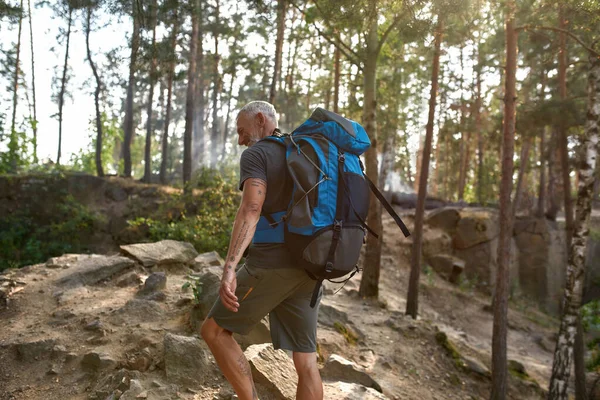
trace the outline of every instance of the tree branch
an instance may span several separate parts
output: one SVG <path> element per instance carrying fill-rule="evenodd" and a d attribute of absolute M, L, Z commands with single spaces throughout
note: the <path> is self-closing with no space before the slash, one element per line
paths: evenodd
<path fill-rule="evenodd" d="M 348 46 L 340 39 L 334 34 L 334 38 L 338 39 L 337 41 L 326 35 L 313 21 L 312 25 L 316 29 L 320 36 L 340 50 L 341 53 L 352 63 L 358 67 L 358 69 L 362 71 L 361 57 Z M 306 16 L 305 11 L 300 8 L 295 2 L 289 1 L 290 5 L 291 4 L 305 16 Z"/>
<path fill-rule="evenodd" d="M 341 45 L 346 48 L 346 50 L 353 54 L 356 59 L 360 60 L 360 56 L 349 46 L 344 42 L 342 41 L 340 36 L 335 34 L 335 29 L 334 29 L 330 26 L 325 18 L 323 18 L 323 19 L 326 25 L 327 24 L 329 29 L 334 33 L 333 35 L 335 39 L 337 39 L 340 44 Z M 324 16 L 324 13 L 321 8 L 317 2 L 318 1 L 313 1 L 314 4 L 318 11 L 320 12 L 321 16 Z"/>
<path fill-rule="evenodd" d="M 392 22 L 388 27 L 384 33 L 379 41 L 377 48 L 377 53 L 375 54 L 379 54 L 389 35 L 392 30 L 399 24 L 401 17 L 401 15 L 397 15 Z"/>
<path fill-rule="evenodd" d="M 515 30 L 517 32 L 521 31 L 534 30 L 548 30 L 557 32 L 564 33 L 573 39 L 577 42 L 589 52 L 597 57 L 600 57 L 600 53 L 596 52 L 593 48 L 587 45 L 578 37 L 571 32 L 567 30 L 559 28 L 549 26 L 523 25 L 525 26 L 516 27 Z"/>

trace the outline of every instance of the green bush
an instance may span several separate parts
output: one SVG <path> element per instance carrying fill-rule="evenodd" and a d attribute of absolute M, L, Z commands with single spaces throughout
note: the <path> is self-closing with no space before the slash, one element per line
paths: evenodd
<path fill-rule="evenodd" d="M 59 198 L 58 202 L 49 205 L 48 209 L 43 211 L 44 217 L 40 217 L 40 210 L 35 207 L 21 209 L 11 215 L 0 217 L 0 270 L 34 264 L 46 261 L 49 257 L 58 256 L 68 252 L 79 252 L 83 250 L 81 240 L 87 234 L 91 234 L 99 218 L 83 205 L 75 200 L 71 195 L 65 194 Z"/>
<path fill-rule="evenodd" d="M 201 253 L 215 250 L 224 257 L 227 251 L 232 226 L 240 199 L 237 183 L 234 175 L 217 171 L 201 170 L 192 181 L 191 185 L 194 191 L 187 194 L 181 194 L 170 196 L 154 215 L 147 217 L 137 217 L 127 222 L 132 226 L 148 228 L 149 239 L 154 241 L 168 239 L 190 242 Z"/>

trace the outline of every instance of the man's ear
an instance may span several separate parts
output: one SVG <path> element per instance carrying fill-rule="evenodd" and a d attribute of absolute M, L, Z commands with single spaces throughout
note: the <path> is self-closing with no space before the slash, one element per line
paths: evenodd
<path fill-rule="evenodd" d="M 258 112 L 256 115 L 258 125 L 261 127 L 262 127 L 265 125 L 266 121 L 266 119 L 263 113 L 262 112 Z"/>

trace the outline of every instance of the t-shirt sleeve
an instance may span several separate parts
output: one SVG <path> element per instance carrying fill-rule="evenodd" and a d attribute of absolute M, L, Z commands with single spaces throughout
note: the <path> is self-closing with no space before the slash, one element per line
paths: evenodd
<path fill-rule="evenodd" d="M 248 148 L 242 153 L 240 161 L 240 181 L 239 190 L 243 190 L 243 186 L 245 181 L 250 178 L 256 178 L 267 182 L 267 176 L 266 172 L 267 170 L 266 159 L 263 153 L 257 148 Z"/>

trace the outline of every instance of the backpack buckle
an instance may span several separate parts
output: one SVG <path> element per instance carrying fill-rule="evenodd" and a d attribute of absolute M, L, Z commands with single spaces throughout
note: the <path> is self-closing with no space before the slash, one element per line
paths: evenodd
<path fill-rule="evenodd" d="M 338 232 L 337 233 L 341 232 L 342 228 L 342 221 L 335 220 L 333 227 L 334 232 Z"/>
<path fill-rule="evenodd" d="M 329 260 L 326 264 L 325 268 L 325 272 L 328 273 L 329 273 L 333 271 L 333 263 L 330 261 Z"/>
<path fill-rule="evenodd" d="M 340 163 L 344 163 L 345 161 L 345 155 L 344 153 L 340 153 L 338 156 L 338 160 Z"/>

